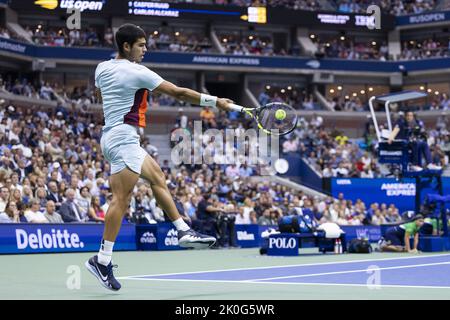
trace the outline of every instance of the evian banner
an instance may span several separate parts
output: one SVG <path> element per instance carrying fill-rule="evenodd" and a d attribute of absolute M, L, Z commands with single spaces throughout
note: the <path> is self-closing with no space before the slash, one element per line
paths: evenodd
<path fill-rule="evenodd" d="M 103 224 L 0 224 L 0 254 L 23 253 L 45 253 L 98 251 L 103 232 Z M 124 224 L 121 228 L 114 250 L 136 250 L 135 233 L 135 224 Z"/>

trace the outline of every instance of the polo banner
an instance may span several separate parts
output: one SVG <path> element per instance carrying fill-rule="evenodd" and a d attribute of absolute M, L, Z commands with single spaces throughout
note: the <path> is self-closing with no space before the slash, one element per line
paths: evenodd
<path fill-rule="evenodd" d="M 268 242 L 267 254 L 270 256 L 297 256 L 299 253 L 299 239 L 294 235 L 286 233 L 282 233 L 278 234 L 269 235 Z"/>
<path fill-rule="evenodd" d="M 0 254 L 25 253 L 45 253 L 68 252 L 79 252 L 98 251 L 102 237 L 104 228 L 103 224 L 0 224 Z M 119 251 L 124 250 L 136 250 L 135 231 L 135 224 L 124 224 L 121 229 L 116 241 L 114 249 Z"/>

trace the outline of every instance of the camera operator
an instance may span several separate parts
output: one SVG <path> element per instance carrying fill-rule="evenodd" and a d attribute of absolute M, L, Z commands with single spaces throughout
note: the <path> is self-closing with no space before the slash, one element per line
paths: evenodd
<path fill-rule="evenodd" d="M 398 119 L 395 126 L 388 139 L 388 143 L 391 144 L 394 139 L 408 140 L 412 149 L 413 156 L 411 169 L 414 171 L 422 171 L 422 155 L 424 155 L 428 170 L 439 170 L 443 168 L 432 163 L 431 152 L 426 140 L 427 139 L 424 127 L 423 122 L 418 120 L 412 111 L 408 111 L 405 117 L 401 116 Z"/>
<path fill-rule="evenodd" d="M 203 195 L 202 200 L 198 203 L 196 216 L 199 223 L 200 230 L 197 231 L 213 236 L 217 236 L 216 224 L 217 226 L 217 216 L 220 211 L 222 211 L 222 208 L 214 205 L 214 202 L 211 193 L 205 192 Z"/>
<path fill-rule="evenodd" d="M 167 184 L 169 190 L 173 198 L 176 207 L 181 217 L 188 226 L 192 227 L 192 221 L 188 214 L 186 212 L 183 203 L 181 202 L 182 194 L 177 188 L 177 185 L 171 182 Z M 171 221 L 166 212 L 164 210 L 164 216 L 165 222 L 171 222 Z"/>
<path fill-rule="evenodd" d="M 225 206 L 224 207 L 222 203 L 222 206 L 223 211 L 219 211 L 217 218 L 218 242 L 219 246 L 226 247 L 231 246 L 236 247 L 234 233 L 235 235 L 235 226 L 236 214 L 238 214 L 237 208 L 235 204 L 229 204 Z"/>

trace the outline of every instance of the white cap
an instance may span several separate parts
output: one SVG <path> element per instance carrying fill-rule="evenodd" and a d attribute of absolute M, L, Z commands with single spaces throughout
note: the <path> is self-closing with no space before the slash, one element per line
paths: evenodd
<path fill-rule="evenodd" d="M 53 164 L 53 168 L 57 168 L 56 169 L 60 167 L 60 166 L 59 162 L 54 162 Z"/>

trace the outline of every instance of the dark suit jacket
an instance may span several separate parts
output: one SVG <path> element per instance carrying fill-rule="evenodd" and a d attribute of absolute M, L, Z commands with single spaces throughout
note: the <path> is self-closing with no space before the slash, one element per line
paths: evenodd
<path fill-rule="evenodd" d="M 28 166 L 24 168 L 24 174 L 21 173 L 23 172 L 19 169 L 16 169 L 15 171 L 19 176 L 19 181 L 23 181 L 23 179 L 33 171 L 32 166 Z"/>
<path fill-rule="evenodd" d="M 72 207 L 71 203 L 67 202 L 63 202 L 61 206 L 58 212 L 59 212 L 64 222 L 80 222 L 77 217 L 77 216 Z M 80 215 L 80 211 L 78 208 L 78 212 Z M 76 203 L 75 206 L 77 206 Z"/>
<path fill-rule="evenodd" d="M 52 193 L 48 192 L 46 197 L 47 201 L 51 201 L 50 200 L 55 202 L 56 203 L 62 203 L 63 201 L 63 200 L 62 196 L 58 195 L 54 196 Z M 56 205 L 57 210 L 59 209 L 61 205 Z"/>

